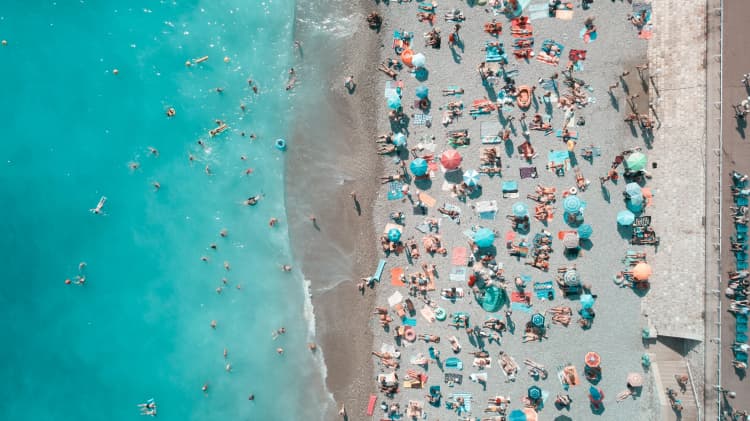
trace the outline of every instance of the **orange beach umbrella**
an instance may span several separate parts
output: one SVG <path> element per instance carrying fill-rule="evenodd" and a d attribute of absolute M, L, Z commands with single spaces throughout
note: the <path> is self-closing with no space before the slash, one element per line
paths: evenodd
<path fill-rule="evenodd" d="M 414 53 L 411 49 L 404 49 L 400 56 L 402 60 L 403 63 L 410 67 L 412 67 L 412 61 Z"/>
<path fill-rule="evenodd" d="M 652 269 L 648 264 L 644 262 L 640 262 L 634 267 L 632 272 L 635 279 L 641 281 L 648 280 L 652 273 Z"/>
<path fill-rule="evenodd" d="M 593 368 L 599 367 L 599 366 L 601 362 L 601 358 L 598 353 L 594 352 L 588 352 L 585 356 L 585 362 L 586 366 Z"/>

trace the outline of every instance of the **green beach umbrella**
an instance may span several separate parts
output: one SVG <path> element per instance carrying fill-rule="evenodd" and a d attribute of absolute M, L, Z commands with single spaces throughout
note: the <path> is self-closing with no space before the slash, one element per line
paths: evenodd
<path fill-rule="evenodd" d="M 528 215 L 528 208 L 526 204 L 522 202 L 515 202 L 512 209 L 514 215 L 517 217 L 523 217 Z"/>
<path fill-rule="evenodd" d="M 429 92 L 428 88 L 425 85 L 421 85 L 417 87 L 415 92 L 417 97 L 421 99 L 424 99 L 428 97 Z"/>
<path fill-rule="evenodd" d="M 574 214 L 579 212 L 582 206 L 581 200 L 575 195 L 570 195 L 564 200 L 563 205 L 565 211 L 569 213 Z"/>
<path fill-rule="evenodd" d="M 490 247 L 493 243 L 495 239 L 495 235 L 493 231 L 489 229 L 485 228 L 481 228 L 475 233 L 473 239 L 477 246 L 481 248 Z"/>
<path fill-rule="evenodd" d="M 421 158 L 415 158 L 410 164 L 410 170 L 415 176 L 420 177 L 426 175 L 429 167 L 428 163 L 425 159 Z"/>
<path fill-rule="evenodd" d="M 391 242 L 397 242 L 400 240 L 401 236 L 401 231 L 395 228 L 391 228 L 388 232 L 387 234 L 388 238 Z"/>
<path fill-rule="evenodd" d="M 617 223 L 624 226 L 631 225 L 634 223 L 635 219 L 635 215 L 631 211 L 627 210 L 622 210 L 624 211 L 620 211 L 617 215 Z"/>
<path fill-rule="evenodd" d="M 578 228 L 578 234 L 581 239 L 589 239 L 593 233 L 593 228 L 588 224 L 584 224 L 579 227 Z"/>
<path fill-rule="evenodd" d="M 629 155 L 625 160 L 625 166 L 631 171 L 640 171 L 645 169 L 647 163 L 647 159 L 646 155 L 640 152 L 634 152 Z"/>

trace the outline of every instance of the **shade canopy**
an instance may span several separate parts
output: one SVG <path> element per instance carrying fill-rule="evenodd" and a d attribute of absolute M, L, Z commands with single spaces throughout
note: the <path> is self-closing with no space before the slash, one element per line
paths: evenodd
<path fill-rule="evenodd" d="M 396 242 L 400 240 L 401 236 L 401 231 L 395 228 L 391 228 L 388 232 L 387 235 L 389 240 L 393 242 Z"/>
<path fill-rule="evenodd" d="M 537 314 L 532 315 L 531 320 L 532 325 L 536 327 L 540 328 L 544 327 L 545 321 L 545 317 L 540 313 L 535 313 Z"/>
<path fill-rule="evenodd" d="M 578 234 L 581 239 L 589 239 L 593 233 L 593 229 L 591 225 L 587 224 L 582 224 L 582 225 L 578 227 Z"/>
<path fill-rule="evenodd" d="M 628 225 L 632 225 L 635 220 L 635 216 L 632 211 L 626 210 L 622 210 L 624 211 L 620 211 L 617 215 L 617 223 L 620 225 L 626 226 Z"/>
<path fill-rule="evenodd" d="M 482 228 L 474 233 L 474 237 L 473 239 L 475 243 L 478 247 L 483 248 L 492 246 L 495 239 L 495 235 L 493 231 L 486 228 Z"/>
<path fill-rule="evenodd" d="M 632 269 L 633 276 L 636 280 L 643 281 L 648 280 L 652 273 L 652 269 L 651 269 L 650 265 L 644 262 L 640 262 Z"/>
<path fill-rule="evenodd" d="M 419 53 L 413 55 L 412 59 L 412 63 L 414 67 L 421 68 L 419 67 L 424 67 L 426 63 L 426 59 L 424 55 L 425 54 Z"/>
<path fill-rule="evenodd" d="M 647 163 L 647 159 L 646 155 L 640 152 L 634 152 L 629 155 L 625 160 L 625 166 L 631 171 L 640 171 L 645 169 Z"/>
<path fill-rule="evenodd" d="M 479 185 L 480 174 L 475 170 L 474 169 L 470 169 L 470 170 L 465 171 L 463 175 L 463 180 L 466 185 L 471 186 L 475 186 Z"/>
<path fill-rule="evenodd" d="M 585 356 L 585 362 L 586 366 L 593 368 L 599 367 L 601 363 L 601 358 L 599 354 L 595 352 L 588 352 Z"/>
<path fill-rule="evenodd" d="M 420 177 L 426 175 L 428 171 L 429 167 L 428 163 L 425 159 L 421 158 L 415 158 L 410 164 L 410 170 L 415 176 Z"/>
<path fill-rule="evenodd" d="M 580 301 L 582 306 L 584 309 L 588 309 L 592 308 L 595 302 L 595 301 L 594 297 L 590 294 L 582 294 L 580 297 Z"/>
<path fill-rule="evenodd" d="M 575 249 L 579 247 L 579 237 L 576 231 L 571 232 L 566 232 L 563 237 L 562 242 L 566 249 Z"/>
<path fill-rule="evenodd" d="M 444 151 L 441 155 L 440 160 L 441 164 L 445 169 L 450 170 L 456 169 L 460 166 L 462 161 L 462 157 L 458 151 L 451 149 Z"/>
<path fill-rule="evenodd" d="M 392 141 L 394 145 L 398 147 L 402 147 L 406 145 L 407 141 L 407 138 L 405 134 L 401 133 L 397 133 L 392 137 Z"/>
<path fill-rule="evenodd" d="M 571 195 L 564 199 L 563 206 L 565 211 L 569 213 L 576 213 L 580 211 L 582 205 L 581 201 L 576 195 Z"/>
<path fill-rule="evenodd" d="M 526 204 L 522 202 L 517 202 L 513 204 L 513 208 L 512 209 L 514 216 L 519 217 L 523 217 L 528 215 L 528 208 Z"/>
<path fill-rule="evenodd" d="M 510 412 L 507 418 L 508 421 L 527 421 L 527 417 L 525 413 L 521 410 L 517 409 Z"/>
<path fill-rule="evenodd" d="M 418 98 L 423 99 L 427 98 L 429 94 L 429 90 L 425 85 L 421 85 L 416 88 L 416 89 L 415 93 Z"/>
<path fill-rule="evenodd" d="M 627 383 L 629 387 L 637 388 L 638 387 L 642 387 L 643 385 L 643 379 L 642 375 L 638 373 L 633 372 L 628 374 L 627 379 Z"/>
<path fill-rule="evenodd" d="M 535 400 L 539 400 L 542 396 L 542 390 L 537 386 L 530 386 L 527 391 L 527 395 L 530 399 Z"/>
<path fill-rule="evenodd" d="M 387 99 L 387 104 L 390 109 L 396 110 L 400 108 L 401 106 L 401 98 L 396 94 L 392 94 L 394 95 L 390 95 Z"/>

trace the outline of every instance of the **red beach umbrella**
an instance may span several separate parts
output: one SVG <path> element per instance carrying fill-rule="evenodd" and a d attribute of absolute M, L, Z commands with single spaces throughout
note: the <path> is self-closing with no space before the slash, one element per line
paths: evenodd
<path fill-rule="evenodd" d="M 593 368 L 599 367 L 599 366 L 601 362 L 601 358 L 598 353 L 594 352 L 588 352 L 585 357 L 585 362 L 586 366 Z"/>
<path fill-rule="evenodd" d="M 457 169 L 461 165 L 462 159 L 461 155 L 455 150 L 449 149 L 441 154 L 440 162 L 443 167 L 448 170 L 452 170 Z"/>

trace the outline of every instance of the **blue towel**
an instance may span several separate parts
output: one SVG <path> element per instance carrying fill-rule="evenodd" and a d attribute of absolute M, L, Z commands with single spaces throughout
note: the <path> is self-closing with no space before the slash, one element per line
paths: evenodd
<path fill-rule="evenodd" d="M 532 311 L 531 307 L 525 304 L 521 303 L 512 302 L 511 305 L 511 309 L 516 310 L 522 311 L 527 313 L 531 313 Z"/>
<path fill-rule="evenodd" d="M 406 325 L 410 326 L 415 327 L 417 323 L 417 320 L 414 318 L 408 318 L 406 317 L 402 319 L 403 324 Z"/>
<path fill-rule="evenodd" d="M 401 189 L 402 187 L 402 183 L 395 181 L 389 183 L 388 200 L 398 200 L 404 197 L 404 195 Z"/>

